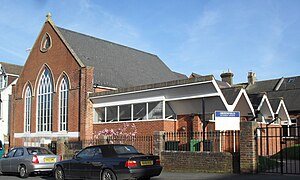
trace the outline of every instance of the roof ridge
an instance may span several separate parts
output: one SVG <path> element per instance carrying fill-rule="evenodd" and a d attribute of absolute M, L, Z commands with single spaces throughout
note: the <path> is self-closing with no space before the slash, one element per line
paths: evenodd
<path fill-rule="evenodd" d="M 23 65 L 20 65 L 6 62 L 0 61 L 0 64 L 4 64 L 17 66 L 24 67 Z"/>
<path fill-rule="evenodd" d="M 103 41 L 104 42 L 113 44 L 119 46 L 129 49 L 143 53 L 148 54 L 152 56 L 154 56 L 159 57 L 155 54 L 151 53 L 145 51 L 130 47 L 125 45 L 119 44 L 115 42 L 110 41 L 98 38 L 94 36 L 86 34 L 79 32 L 78 32 L 64 28 L 57 26 L 55 26 L 59 29 L 65 30 L 70 32 L 78 34 L 84 36 L 97 40 Z"/>

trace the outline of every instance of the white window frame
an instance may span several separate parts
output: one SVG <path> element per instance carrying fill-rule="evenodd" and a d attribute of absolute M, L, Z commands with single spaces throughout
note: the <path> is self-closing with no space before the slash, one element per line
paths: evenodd
<path fill-rule="evenodd" d="M 53 94 L 53 82 L 50 70 L 47 68 L 45 68 L 40 78 L 39 83 L 37 90 L 37 116 L 36 120 L 37 128 L 37 132 L 51 132 L 52 130 L 52 118 Z"/>
<path fill-rule="evenodd" d="M 65 77 L 64 77 L 61 82 L 60 85 L 59 102 L 59 131 L 68 131 L 68 108 L 69 90 L 69 86 L 68 79 Z"/>
<path fill-rule="evenodd" d="M 30 126 L 31 124 L 31 115 L 32 99 L 32 91 L 30 87 L 31 86 L 27 86 L 25 93 L 25 101 L 24 106 L 25 104 L 24 109 L 25 107 L 24 114 L 24 132 L 30 132 L 31 130 Z"/>

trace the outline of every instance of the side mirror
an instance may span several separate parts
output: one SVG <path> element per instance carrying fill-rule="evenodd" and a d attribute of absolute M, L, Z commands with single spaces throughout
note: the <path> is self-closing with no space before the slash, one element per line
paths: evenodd
<path fill-rule="evenodd" d="M 72 159 L 76 159 L 76 155 L 77 154 L 73 155 Z"/>
<path fill-rule="evenodd" d="M 10 157 L 6 154 L 3 154 L 2 156 L 3 158 L 7 158 Z"/>

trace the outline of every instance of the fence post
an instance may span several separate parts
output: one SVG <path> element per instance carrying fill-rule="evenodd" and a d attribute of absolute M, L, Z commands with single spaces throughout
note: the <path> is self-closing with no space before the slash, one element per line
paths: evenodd
<path fill-rule="evenodd" d="M 247 121 L 249 122 L 241 122 L 240 125 L 240 172 L 243 173 L 256 173 L 257 171 L 258 158 L 256 145 L 256 129 L 258 126 L 257 122 L 251 121 Z"/>
<path fill-rule="evenodd" d="M 154 131 L 153 139 L 154 143 L 153 142 L 154 148 L 153 154 L 154 153 L 156 155 L 160 155 L 162 151 L 163 151 L 165 147 L 165 143 L 164 136 L 165 132 L 163 131 Z"/>

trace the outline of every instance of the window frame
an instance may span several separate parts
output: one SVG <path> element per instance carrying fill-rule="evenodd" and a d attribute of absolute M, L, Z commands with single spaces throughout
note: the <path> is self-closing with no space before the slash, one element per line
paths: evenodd
<path fill-rule="evenodd" d="M 25 108 L 24 113 L 24 132 L 30 132 L 31 130 L 31 122 L 32 108 L 31 110 L 32 106 L 32 91 L 29 85 L 26 88 L 25 95 L 24 110 Z"/>
<path fill-rule="evenodd" d="M 36 102 L 37 100 L 36 107 L 37 108 L 36 115 L 37 113 L 36 120 L 36 129 L 38 133 L 46 132 L 50 132 L 52 131 L 53 119 L 53 91 L 54 87 L 52 75 L 50 70 L 46 67 L 45 67 L 42 74 L 39 79 L 39 82 L 37 88 L 37 95 Z"/>
<path fill-rule="evenodd" d="M 69 101 L 68 103 L 69 97 L 69 82 L 67 78 L 65 77 L 64 76 L 60 84 L 59 89 L 59 131 L 64 131 L 64 132 L 68 131 L 68 107 Z"/>

